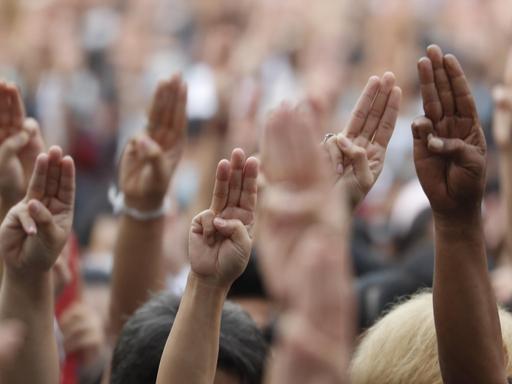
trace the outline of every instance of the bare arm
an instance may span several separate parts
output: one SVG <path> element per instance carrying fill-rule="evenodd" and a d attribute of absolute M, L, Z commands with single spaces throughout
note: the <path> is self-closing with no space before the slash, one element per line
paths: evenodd
<path fill-rule="evenodd" d="M 1 382 L 20 383 L 48 384 L 57 383 L 59 378 L 59 361 L 54 330 L 54 312 L 53 299 L 54 293 L 51 275 L 51 269 L 61 251 L 70 233 L 73 213 L 75 180 L 73 160 L 63 156 L 59 147 L 52 147 L 47 155 L 42 153 L 37 159 L 33 175 L 25 198 L 10 210 L 0 228 L 0 254 L 5 264 L 0 301 L 0 320 L 17 319 L 24 324 L 26 331 L 26 340 L 18 356 L 8 369 L 0 373 Z"/>
<path fill-rule="evenodd" d="M 253 223 L 254 212 L 256 201 L 256 182 L 258 170 L 258 164 L 255 158 L 246 159 L 243 150 L 235 149 L 232 154 L 230 162 L 223 160 L 218 166 L 211 208 L 198 214 L 193 220 L 189 236 L 189 254 L 191 268 L 186 289 L 162 356 L 158 373 L 157 383 L 174 383 L 183 382 L 194 384 L 213 383 L 215 377 L 219 345 L 221 315 L 225 298 L 233 281 L 242 274 L 249 260 L 252 243 L 249 230 Z"/>
<path fill-rule="evenodd" d="M 423 188 L 430 202 L 434 216 L 436 249 L 433 299 L 439 358 L 444 383 L 506 383 L 502 340 L 496 302 L 488 277 L 481 218 L 481 202 L 485 184 L 485 140 L 469 85 L 457 60 L 453 55 L 444 55 L 438 46 L 430 46 L 427 50 L 427 57 L 421 59 L 418 64 L 425 113 L 426 117 L 418 118 L 413 124 L 414 156 L 417 173 Z"/>
<path fill-rule="evenodd" d="M 171 80 L 162 82 L 157 89 L 149 114 L 149 124 L 146 132 L 132 139 L 123 153 L 120 169 L 120 189 L 124 193 L 126 206 L 145 212 L 156 210 L 162 206 L 169 184 L 182 152 L 184 144 L 186 124 L 185 108 L 186 102 L 186 87 L 178 76 L 174 76 Z M 164 223 L 164 217 L 160 216 L 149 220 L 141 220 L 123 213 L 115 247 L 110 314 L 110 336 L 114 340 L 129 316 L 148 299 L 151 292 L 156 292 L 162 289 L 165 283 L 163 274 L 162 255 Z"/>

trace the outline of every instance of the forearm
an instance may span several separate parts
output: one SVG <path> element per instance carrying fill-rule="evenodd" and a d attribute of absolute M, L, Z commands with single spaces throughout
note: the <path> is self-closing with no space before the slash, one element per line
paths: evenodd
<path fill-rule="evenodd" d="M 449 383 L 469 382 L 474 383 L 506 383 L 500 326 L 496 303 L 488 275 L 481 216 L 479 210 L 475 210 L 462 219 L 435 216 L 435 230 L 436 250 L 434 284 L 434 313 L 438 343 L 439 359 L 444 382 Z"/>
<path fill-rule="evenodd" d="M 162 252 L 164 217 L 146 221 L 139 221 L 125 215 L 121 219 L 121 221 L 114 252 L 114 263 L 112 277 L 112 292 L 110 308 L 110 328 L 113 338 L 117 336 L 128 317 L 134 313 L 150 296 L 150 294 L 161 290 L 165 285 L 165 277 L 163 271 Z"/>
<path fill-rule="evenodd" d="M 171 383 L 212 384 L 215 376 L 218 354 L 222 308 L 228 289 L 208 285 L 201 281 L 191 272 L 188 279 L 187 286 L 163 353 L 161 358 L 157 380 L 157 384 Z"/>
<path fill-rule="evenodd" d="M 26 330 L 26 338 L 20 354 L 9 370 L 0 372 L 0 382 L 4 383 L 19 384 L 29 383 L 34 384 L 53 384 L 59 382 L 59 361 L 56 340 L 54 330 L 54 311 L 53 288 L 51 272 L 42 272 L 30 277 L 13 272 L 6 268 L 4 268 L 2 287 L 0 294 L 0 320 L 11 319 L 16 319 L 24 323 Z"/>
<path fill-rule="evenodd" d="M 501 189 L 502 201 L 504 205 L 506 221 L 505 225 L 504 242 L 507 260 L 507 262 L 512 262 L 512 172 L 512 150 L 501 150 L 500 155 L 500 171 Z"/>

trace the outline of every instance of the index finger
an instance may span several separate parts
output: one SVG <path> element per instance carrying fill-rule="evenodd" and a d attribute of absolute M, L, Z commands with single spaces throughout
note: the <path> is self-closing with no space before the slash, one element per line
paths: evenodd
<path fill-rule="evenodd" d="M 222 159 L 218 164 L 216 172 L 216 177 L 210 209 L 217 213 L 221 212 L 226 206 L 229 192 L 229 183 L 231 168 L 230 163 L 227 159 Z"/>
<path fill-rule="evenodd" d="M 370 77 L 351 114 L 350 120 L 345 131 L 345 136 L 351 138 L 359 136 L 360 132 L 362 131 L 363 127 L 371 108 L 373 102 L 380 88 L 380 79 L 376 76 Z"/>
<path fill-rule="evenodd" d="M 426 116 L 432 121 L 437 122 L 442 118 L 443 112 L 441 103 L 437 89 L 434 80 L 434 73 L 432 63 L 429 58 L 423 57 L 418 61 L 417 66 L 420 83 L 421 94 L 423 103 L 423 108 Z"/>
<path fill-rule="evenodd" d="M 27 193 L 27 201 L 31 199 L 36 199 L 41 200 L 44 195 L 46 189 L 46 185 L 49 160 L 48 155 L 42 152 L 36 159 L 35 166 L 28 186 Z"/>
<path fill-rule="evenodd" d="M 474 100 L 467 80 L 460 64 L 454 55 L 448 54 L 444 56 L 445 66 L 451 82 L 458 114 L 464 117 L 470 117 L 472 118 L 477 117 L 476 105 Z"/>

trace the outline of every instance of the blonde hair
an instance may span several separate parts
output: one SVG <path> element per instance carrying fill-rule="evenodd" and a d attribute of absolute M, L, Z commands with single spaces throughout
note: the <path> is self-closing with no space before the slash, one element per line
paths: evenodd
<path fill-rule="evenodd" d="M 399 384 L 403 383 L 428 384 L 443 384 L 439 366 L 437 352 L 437 345 L 433 313 L 432 293 L 424 292 L 413 296 L 410 300 L 398 305 L 380 320 L 364 334 L 352 360 L 350 371 L 352 384 Z M 508 351 L 512 349 L 512 315 L 503 309 L 499 309 L 499 314 L 506 361 L 506 368 L 508 375 L 512 375 L 512 359 Z"/>

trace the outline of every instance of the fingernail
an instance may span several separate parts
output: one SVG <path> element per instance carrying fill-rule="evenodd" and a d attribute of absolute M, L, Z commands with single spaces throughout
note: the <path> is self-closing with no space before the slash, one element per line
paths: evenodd
<path fill-rule="evenodd" d="M 337 138 L 338 144 L 343 148 L 348 148 L 349 145 L 348 140 L 345 136 L 339 135 Z"/>
<path fill-rule="evenodd" d="M 435 137 L 431 134 L 429 134 L 428 139 L 428 143 L 431 148 L 438 150 L 442 150 L 444 144 L 442 140 L 436 137 Z"/>
<path fill-rule="evenodd" d="M 214 220 L 214 224 L 217 226 L 222 227 L 226 225 L 226 224 L 225 220 L 219 217 L 216 217 Z"/>
<path fill-rule="evenodd" d="M 28 229 L 28 234 L 31 235 L 35 235 L 37 232 L 37 228 L 34 226 L 29 226 Z"/>
<path fill-rule="evenodd" d="M 342 173 L 343 175 L 344 168 L 342 163 L 339 163 L 336 168 L 336 172 L 341 175 Z"/>

